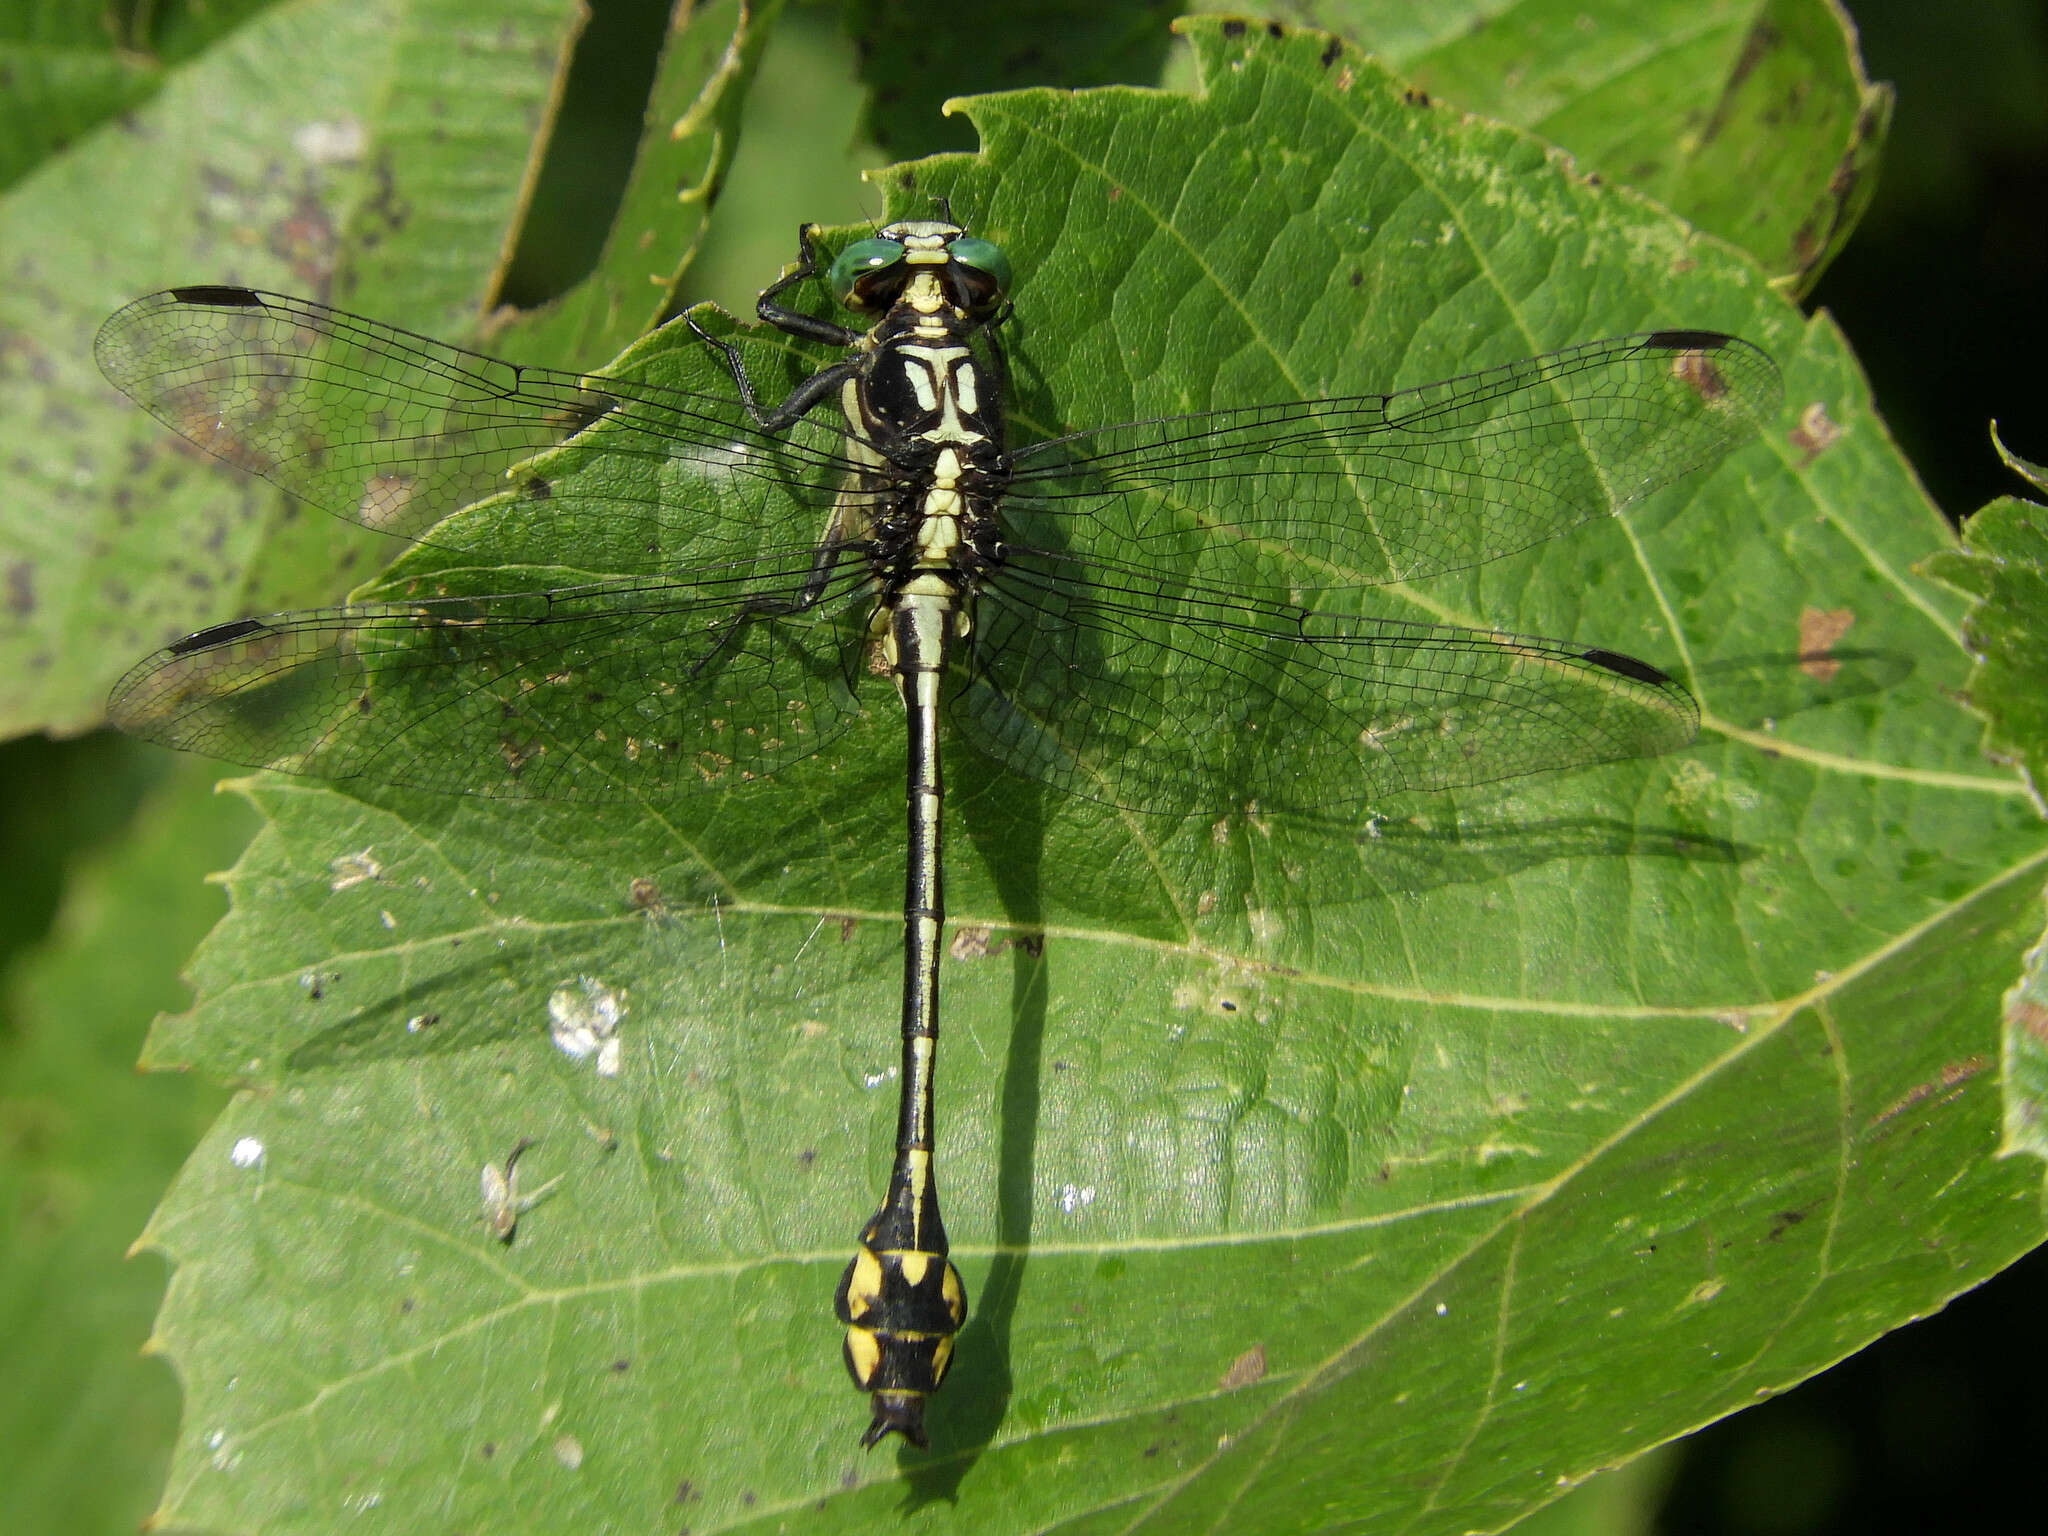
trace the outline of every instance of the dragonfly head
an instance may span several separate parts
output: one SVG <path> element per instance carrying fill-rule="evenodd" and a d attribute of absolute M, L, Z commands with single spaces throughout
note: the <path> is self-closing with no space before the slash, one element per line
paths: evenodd
<path fill-rule="evenodd" d="M 884 227 L 877 236 L 857 241 L 842 250 L 829 269 L 828 284 L 839 303 L 857 312 L 879 316 L 898 303 L 921 278 L 965 317 L 982 320 L 995 312 L 1005 300 L 1012 280 L 1008 259 L 1000 247 L 945 221 L 904 221 Z"/>

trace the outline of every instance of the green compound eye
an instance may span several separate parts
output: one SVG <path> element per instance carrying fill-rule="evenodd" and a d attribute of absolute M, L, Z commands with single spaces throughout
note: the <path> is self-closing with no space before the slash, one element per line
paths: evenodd
<path fill-rule="evenodd" d="M 828 274 L 828 285 L 840 304 L 860 308 L 855 296 L 855 286 L 864 278 L 892 267 L 903 259 L 906 250 L 900 242 L 868 237 L 855 242 L 844 249 L 834 260 Z"/>
<path fill-rule="evenodd" d="M 1012 282 L 1012 271 L 1007 257 L 1000 247 L 992 242 L 977 237 L 963 236 L 951 241 L 949 248 L 952 258 L 963 266 L 986 276 L 992 285 L 991 298 L 998 298 L 1009 290 Z"/>

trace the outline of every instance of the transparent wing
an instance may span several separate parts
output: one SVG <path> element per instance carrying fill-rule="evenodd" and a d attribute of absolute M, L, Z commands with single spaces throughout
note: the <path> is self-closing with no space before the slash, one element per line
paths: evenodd
<path fill-rule="evenodd" d="M 1007 514 L 1020 539 L 1108 562 L 1183 568 L 1198 579 L 1227 545 L 1257 545 L 1286 554 L 1288 587 L 1347 587 L 1413 579 L 1483 563 L 1615 510 L 1730 451 L 1776 410 L 1782 392 L 1776 366 L 1752 344 L 1714 331 L 1663 331 L 1596 341 L 1492 369 L 1391 394 L 1311 401 L 1135 422 L 1028 446 L 1017 453 Z"/>
<path fill-rule="evenodd" d="M 1617 653 L 1542 639 L 1328 612 L 1122 571 L 1108 575 L 1062 553 L 1013 549 L 1011 561 L 979 595 L 969 669 L 950 701 L 954 724 L 985 752 L 1056 788 L 1130 809 L 1179 814 L 1227 809 L 1254 800 L 1267 809 L 1320 811 L 1402 790 L 1448 788 L 1672 750 L 1693 738 L 1699 714 L 1688 692 L 1657 668 Z"/>
<path fill-rule="evenodd" d="M 845 434 L 821 411 L 777 435 L 756 431 L 736 398 L 696 392 L 634 377 L 599 378 L 513 365 L 303 299 L 238 287 L 208 286 L 172 289 L 132 302 L 105 321 L 95 341 L 96 358 L 109 381 L 170 428 L 204 449 L 346 520 L 413 539 L 452 510 L 498 491 L 524 488 L 537 500 L 547 496 L 546 482 L 507 476 L 521 462 L 603 421 L 608 453 L 734 481 L 771 485 L 813 509 L 827 506 L 850 467 Z M 622 547 L 665 545 L 666 503 L 628 490 L 608 498 L 590 489 Z M 434 536 L 445 548 L 462 533 L 453 527 Z M 621 569 L 657 569 L 653 558 Z"/>
<path fill-rule="evenodd" d="M 542 590 L 443 595 L 332 607 L 222 624 L 147 657 L 116 686 L 108 707 L 115 726 L 145 739 L 250 766 L 501 798 L 600 799 L 723 786 L 768 774 L 822 746 L 857 710 L 847 673 L 874 605 L 864 565 L 851 555 L 818 579 L 807 549 L 747 565 Z"/>

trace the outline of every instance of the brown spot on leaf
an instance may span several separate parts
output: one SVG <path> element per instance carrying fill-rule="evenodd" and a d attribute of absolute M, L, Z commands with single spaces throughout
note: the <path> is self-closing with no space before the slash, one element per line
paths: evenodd
<path fill-rule="evenodd" d="M 1780 41 L 1778 29 L 1767 21 L 1759 20 L 1751 29 L 1744 42 L 1743 48 L 1729 76 L 1723 95 L 1732 95 Z"/>
<path fill-rule="evenodd" d="M 1798 625 L 1798 651 L 1801 670 L 1815 680 L 1823 683 L 1832 682 L 1841 664 L 1828 653 L 1854 623 L 1855 615 L 1851 609 L 1821 610 L 1806 608 L 1800 614 Z"/>
<path fill-rule="evenodd" d="M 1266 1354 L 1262 1342 L 1244 1352 L 1233 1360 L 1218 1382 L 1218 1391 L 1233 1391 L 1255 1383 L 1263 1378 L 1267 1370 Z"/>
<path fill-rule="evenodd" d="M 1832 421 L 1822 403 L 1815 401 L 1804 408 L 1797 424 L 1787 434 L 1788 440 L 1802 455 L 1799 466 L 1803 468 L 1836 442 L 1842 436 L 1842 429 Z"/>
<path fill-rule="evenodd" d="M 2048 1046 L 2048 1007 L 2023 998 L 2007 1010 L 2006 1017 L 2008 1023 L 2023 1032 L 2039 1045 Z"/>
<path fill-rule="evenodd" d="M 1969 1080 L 1987 1070 L 1991 1063 L 1987 1055 L 1975 1054 L 1944 1064 L 1935 1079 L 1917 1084 L 1880 1112 L 1872 1121 L 1873 1127 L 1881 1126 L 1916 1106 L 1939 1096 L 1944 1102 L 1955 1095 Z"/>

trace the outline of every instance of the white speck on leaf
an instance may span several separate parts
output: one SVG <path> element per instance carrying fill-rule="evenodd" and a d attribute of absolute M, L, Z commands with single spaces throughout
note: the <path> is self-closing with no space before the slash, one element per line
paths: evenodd
<path fill-rule="evenodd" d="M 209 1463 L 216 1471 L 227 1472 L 234 1470 L 241 1460 L 242 1453 L 229 1439 L 224 1430 L 216 1429 L 207 1434 L 204 1441 L 209 1453 Z"/>
<path fill-rule="evenodd" d="M 258 1138 L 245 1136 L 236 1140 L 229 1153 L 231 1163 L 238 1168 L 252 1168 L 261 1163 L 265 1154 L 265 1144 Z"/>
<path fill-rule="evenodd" d="M 558 1048 L 573 1059 L 581 1060 L 595 1055 L 598 1075 L 616 1077 L 622 1064 L 622 1048 L 616 1033 L 625 1008 L 619 992 L 592 977 L 583 976 L 553 992 L 548 1001 L 551 1037 Z"/>
<path fill-rule="evenodd" d="M 383 865 L 374 857 L 372 848 L 367 847 L 359 852 L 339 856 L 330 861 L 330 891 L 337 892 L 380 879 Z"/>
<path fill-rule="evenodd" d="M 334 121 L 305 123 L 292 134 L 293 149 L 305 160 L 314 165 L 351 164 L 361 159 L 367 144 L 363 124 L 353 117 L 345 117 Z"/>
<path fill-rule="evenodd" d="M 556 1439 L 553 1445 L 553 1453 L 559 1464 L 569 1470 L 577 1470 L 583 1462 L 584 1450 L 579 1440 L 572 1435 L 564 1434 Z"/>

